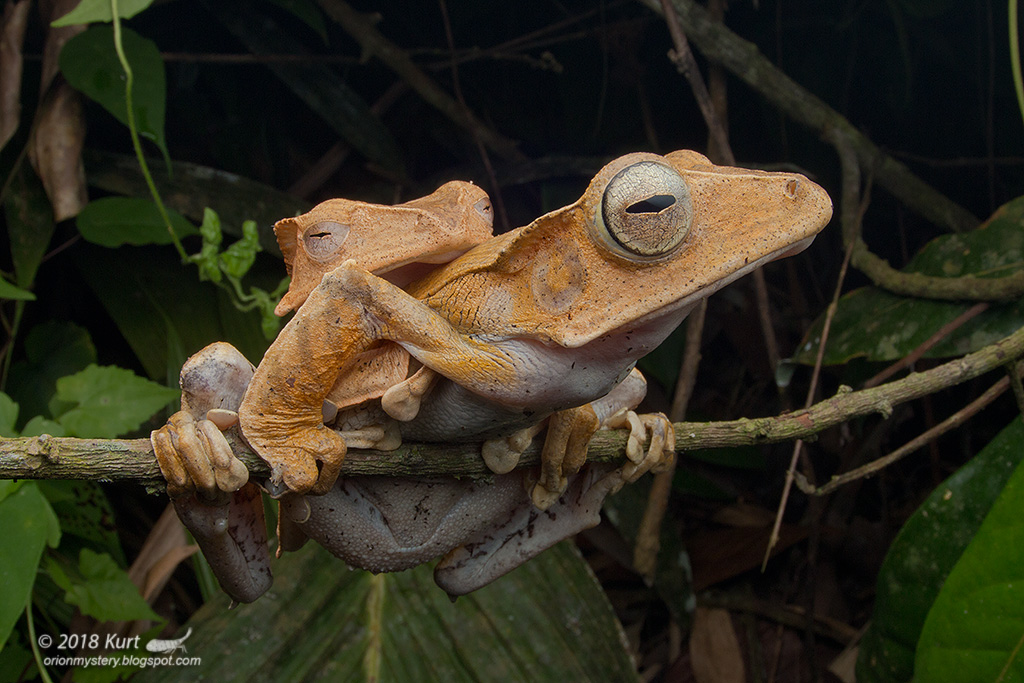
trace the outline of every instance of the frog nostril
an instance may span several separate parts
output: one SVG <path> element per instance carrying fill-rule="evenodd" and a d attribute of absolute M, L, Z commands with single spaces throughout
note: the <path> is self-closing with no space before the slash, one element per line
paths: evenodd
<path fill-rule="evenodd" d="M 676 200 L 674 196 L 667 194 L 659 194 L 634 203 L 628 206 L 625 210 L 627 214 L 659 213 L 675 204 Z"/>

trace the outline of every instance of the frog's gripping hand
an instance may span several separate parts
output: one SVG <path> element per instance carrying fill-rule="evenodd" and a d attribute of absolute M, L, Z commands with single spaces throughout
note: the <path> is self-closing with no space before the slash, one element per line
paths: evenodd
<path fill-rule="evenodd" d="M 188 360 L 181 371 L 182 410 L 171 416 L 166 425 L 151 434 L 151 440 L 158 463 L 167 481 L 168 493 L 179 517 L 195 538 L 224 590 L 236 601 L 251 602 L 264 593 L 272 583 L 261 494 L 257 486 L 248 482 L 248 470 L 235 456 L 222 430 L 231 429 L 238 421 L 236 411 L 253 373 L 252 365 L 233 347 L 223 342 L 206 347 Z"/>

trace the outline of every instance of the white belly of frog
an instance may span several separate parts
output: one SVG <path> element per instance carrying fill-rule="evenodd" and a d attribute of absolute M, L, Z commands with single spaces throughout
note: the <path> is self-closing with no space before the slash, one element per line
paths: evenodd
<path fill-rule="evenodd" d="M 192 627 L 189 627 L 187 631 L 182 637 L 175 639 L 153 639 L 146 644 L 146 650 L 153 653 L 160 654 L 170 654 L 179 650 L 184 653 L 188 653 L 183 641 L 189 638 L 192 632 Z"/>

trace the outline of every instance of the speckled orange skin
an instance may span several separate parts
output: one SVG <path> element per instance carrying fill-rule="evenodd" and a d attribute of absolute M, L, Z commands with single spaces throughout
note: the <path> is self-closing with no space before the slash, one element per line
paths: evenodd
<path fill-rule="evenodd" d="M 544 216 L 528 225 L 485 242 L 403 290 L 351 263 L 327 272 L 261 362 L 240 410 L 243 433 L 288 490 L 324 492 L 333 484 L 345 452 L 344 440 L 321 424 L 321 403 L 340 375 L 350 371 L 355 358 L 386 339 L 395 342 L 461 390 L 454 411 L 471 408 L 499 426 L 483 435 L 514 431 L 553 412 L 581 405 L 607 393 L 639 358 L 669 333 L 695 303 L 765 261 L 802 250 L 831 217 L 831 201 L 822 189 L 799 174 L 763 172 L 716 166 L 695 152 L 679 151 L 663 157 L 641 153 L 626 155 L 608 164 L 593 180 L 579 201 Z M 599 231 L 601 221 L 642 221 L 656 213 L 608 216 L 608 189 L 621 172 L 644 162 L 673 169 L 684 180 L 689 204 L 685 235 L 665 254 L 637 258 L 611 247 Z M 446 407 L 435 402 L 430 413 L 404 427 L 419 438 L 447 440 L 455 426 L 437 417 Z"/>

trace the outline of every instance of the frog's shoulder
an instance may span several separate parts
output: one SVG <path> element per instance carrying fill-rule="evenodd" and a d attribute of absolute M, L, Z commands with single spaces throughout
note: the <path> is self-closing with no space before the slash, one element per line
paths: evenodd
<path fill-rule="evenodd" d="M 406 290 L 414 297 L 424 299 L 436 293 L 448 284 L 477 272 L 492 272 L 505 266 L 517 251 L 517 247 L 529 236 L 527 231 L 530 226 L 525 226 L 493 237 L 471 249 L 456 259 L 433 271 L 423 278 L 409 286 Z"/>

